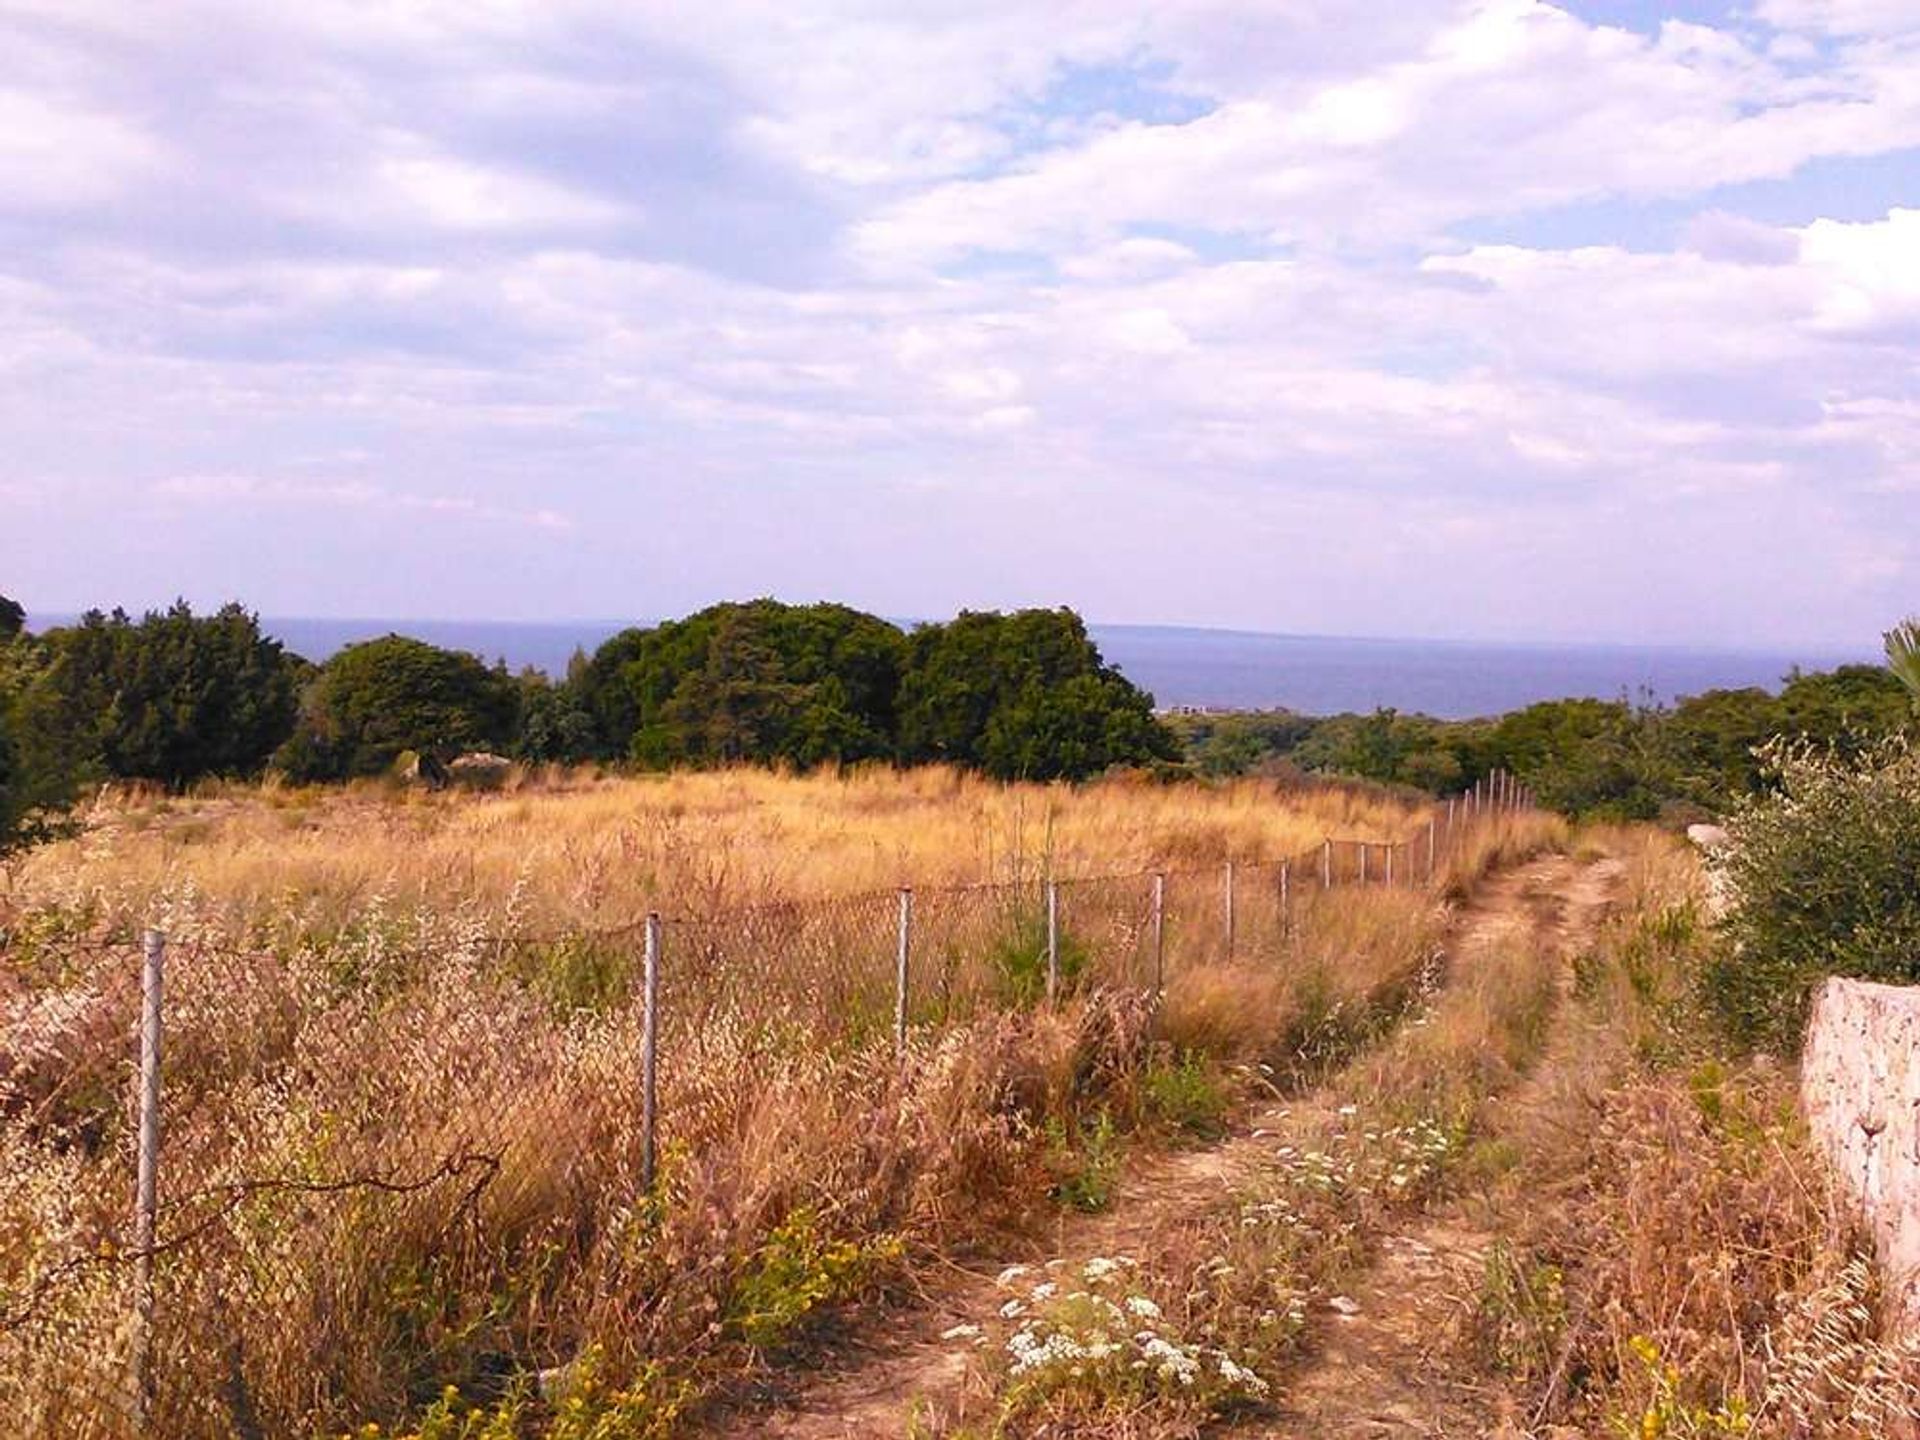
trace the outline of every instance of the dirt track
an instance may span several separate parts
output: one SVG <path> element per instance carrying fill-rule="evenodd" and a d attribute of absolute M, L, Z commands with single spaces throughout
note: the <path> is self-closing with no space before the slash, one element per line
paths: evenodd
<path fill-rule="evenodd" d="M 1212 1147 L 1150 1159 L 1129 1171 L 1110 1207 L 1099 1215 L 1062 1217 L 1050 1234 L 975 1270 L 956 1269 L 932 1285 L 923 1304 L 859 1329 L 819 1372 L 782 1372 L 762 1396 L 713 1423 L 712 1435 L 806 1440 L 902 1440 L 920 1417 L 952 1414 L 968 1381 L 967 1351 L 943 1335 L 954 1327 L 987 1321 L 1005 1299 L 993 1280 L 1004 1263 L 1125 1253 L 1171 1222 L 1222 1196 L 1273 1145 L 1288 1114 L 1327 1100 L 1319 1095 L 1247 1116 L 1242 1132 Z M 1277 1416 L 1248 1422 L 1231 1433 L 1275 1437 L 1475 1437 L 1498 1433 L 1504 1421 L 1495 1402 L 1449 1362 L 1447 1341 L 1475 1291 L 1494 1235 L 1464 1202 L 1418 1214 L 1382 1245 L 1376 1263 L 1348 1289 L 1353 1313 L 1328 1312 L 1308 1359 L 1280 1387 Z M 1618 872 L 1611 861 L 1583 864 L 1552 856 L 1493 878 L 1452 921 L 1447 942 L 1450 971 L 1470 967 L 1478 950 L 1522 936 L 1559 956 L 1564 974 L 1606 910 Z M 1492 1129 L 1519 1140 L 1564 1098 L 1554 1093 L 1562 1062 L 1577 1042 L 1562 1004 L 1540 1061 L 1521 1085 L 1494 1103 Z"/>

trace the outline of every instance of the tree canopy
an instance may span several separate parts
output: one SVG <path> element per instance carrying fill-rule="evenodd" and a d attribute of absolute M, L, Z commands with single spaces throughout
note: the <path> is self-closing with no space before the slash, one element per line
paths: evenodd
<path fill-rule="evenodd" d="M 343 648 L 321 668 L 302 698 L 299 725 L 275 760 L 293 779 L 326 780 L 377 774 L 391 767 L 404 750 L 442 758 L 476 748 L 506 749 L 512 745 L 518 720 L 519 692 L 514 678 L 471 655 L 395 634 Z"/>
<path fill-rule="evenodd" d="M 208 775 L 238 776 L 257 772 L 289 732 L 295 713 L 300 663 L 260 631 L 256 617 L 232 603 L 210 616 L 197 617 L 183 601 L 164 611 L 149 612 L 136 623 L 122 611 L 89 613 L 76 625 L 16 639 L 16 740 L 31 768 L 64 771 L 81 779 L 101 777 L 155 780 L 176 787 Z"/>
<path fill-rule="evenodd" d="M 715 606 L 683 619 L 617 634 L 576 670 L 575 704 L 592 722 L 601 754 L 654 766 L 750 761 L 804 765 L 871 760 L 948 762 L 1007 777 L 1080 778 L 1114 765 L 1172 759 L 1178 751 L 1153 716 L 1150 699 L 1104 663 L 1073 612 L 964 613 L 951 623 L 919 626 L 910 634 L 879 618 L 833 603 L 799 606 L 763 599 Z"/>
<path fill-rule="evenodd" d="M 1065 608 L 1012 613 L 964 612 L 947 624 L 919 626 L 908 639 L 906 671 L 901 682 L 899 748 L 904 761 L 941 761 L 982 769 L 1001 778 L 1080 779 L 1115 765 L 1139 765 L 1178 758 L 1177 742 L 1153 714 L 1151 698 L 1104 662 L 1079 616 Z"/>

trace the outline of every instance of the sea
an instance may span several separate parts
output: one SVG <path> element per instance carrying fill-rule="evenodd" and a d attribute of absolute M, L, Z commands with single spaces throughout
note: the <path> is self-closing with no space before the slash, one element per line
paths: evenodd
<path fill-rule="evenodd" d="M 1826 669 L 1845 662 L 1877 660 L 1877 651 L 1839 652 L 1580 644 L 1506 643 L 1297 635 L 1188 627 L 1096 624 L 1088 627 L 1105 658 L 1167 708 L 1224 709 L 1282 708 L 1315 715 L 1388 708 L 1452 719 L 1498 714 L 1539 700 L 1578 696 L 1665 702 L 1711 689 L 1757 686 L 1776 690 L 1790 671 Z M 318 663 L 348 643 L 396 632 L 558 677 L 577 650 L 591 651 L 628 622 L 531 623 L 433 620 L 264 618 L 262 625 L 294 651 Z"/>

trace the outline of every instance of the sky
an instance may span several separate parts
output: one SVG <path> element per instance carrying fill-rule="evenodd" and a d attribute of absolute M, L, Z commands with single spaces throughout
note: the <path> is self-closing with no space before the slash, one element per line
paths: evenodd
<path fill-rule="evenodd" d="M 1537 4 L 1524 0 L 782 0 L 310 0 L 266 7 L 251 0 L 0 0 L 0 589 L 40 612 L 237 599 L 268 615 L 529 619 L 663 617 L 723 598 L 837 599 L 892 616 L 1067 603 L 1094 619 L 1307 633 L 1858 648 L 1920 603 L 1920 0 Z"/>

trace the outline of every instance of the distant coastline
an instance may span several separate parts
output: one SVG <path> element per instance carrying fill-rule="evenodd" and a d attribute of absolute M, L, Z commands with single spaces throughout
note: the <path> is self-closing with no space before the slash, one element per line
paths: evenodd
<path fill-rule="evenodd" d="M 1161 709 L 1239 710 L 1281 708 L 1318 715 L 1389 708 L 1452 720 L 1497 714 L 1541 700 L 1581 696 L 1669 701 L 1705 690 L 1756 686 L 1775 691 L 1791 669 L 1818 670 L 1849 662 L 1878 663 L 1878 648 L 1863 646 L 1857 653 L 1688 647 L 1476 642 L 1289 635 L 1181 626 L 1089 624 L 1089 630 L 1107 660 L 1154 696 Z M 520 669 L 529 666 L 562 677 L 576 648 L 589 652 L 633 621 L 528 622 L 262 617 L 263 628 L 310 661 L 322 662 L 342 646 L 395 631 Z M 30 616 L 34 629 L 72 622 L 75 615 Z"/>

